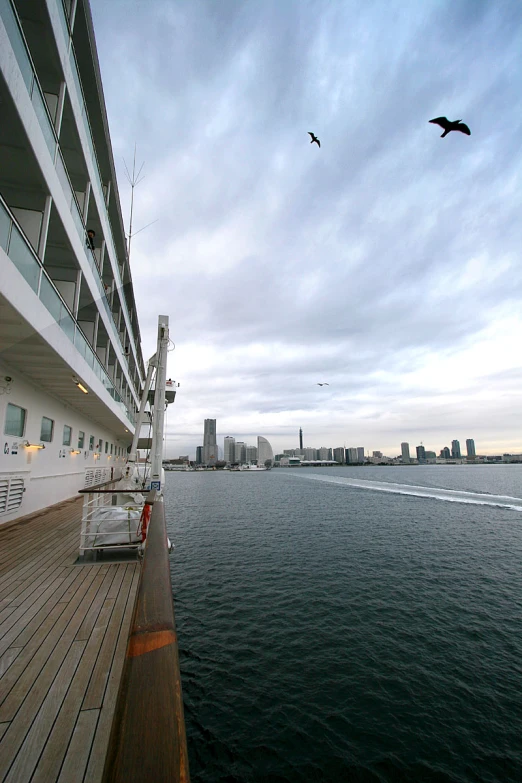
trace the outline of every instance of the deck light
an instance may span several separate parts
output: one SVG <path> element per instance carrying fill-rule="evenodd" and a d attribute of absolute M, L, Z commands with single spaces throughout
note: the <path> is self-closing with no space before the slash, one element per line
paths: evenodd
<path fill-rule="evenodd" d="M 77 449 L 71 449 L 70 452 L 72 455 L 76 455 L 81 453 L 81 450 Z"/>
<path fill-rule="evenodd" d="M 18 444 L 26 448 L 36 449 L 38 450 L 45 449 L 45 445 L 43 443 L 37 444 L 28 443 L 30 442 L 26 440 Z"/>

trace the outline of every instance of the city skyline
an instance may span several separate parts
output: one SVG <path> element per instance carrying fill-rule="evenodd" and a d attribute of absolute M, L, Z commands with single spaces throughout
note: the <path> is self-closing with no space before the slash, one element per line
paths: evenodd
<path fill-rule="evenodd" d="M 404 441 L 387 450 L 349 445 L 330 445 L 310 446 L 304 439 L 303 428 L 299 428 L 296 439 L 297 445 L 291 446 L 287 443 L 279 448 L 274 446 L 272 440 L 258 434 L 245 436 L 220 435 L 217 426 L 217 419 L 204 419 L 203 444 L 199 443 L 191 453 L 191 459 L 199 460 L 198 451 L 201 456 L 201 461 L 206 462 L 205 456 L 211 453 L 205 450 L 205 442 L 210 439 L 215 460 L 232 461 L 231 456 L 238 446 L 244 458 L 250 461 L 257 458 L 253 451 L 258 448 L 247 442 L 248 438 L 257 440 L 258 447 L 260 440 L 267 441 L 275 454 L 291 451 L 329 450 L 331 455 L 342 450 L 346 453 L 351 452 L 349 461 L 358 462 L 369 456 L 379 454 L 392 459 L 401 458 L 404 463 L 415 458 L 425 459 L 437 458 L 460 459 L 465 457 L 502 455 L 506 453 L 519 454 L 522 450 L 499 451 L 487 452 L 481 449 L 477 452 L 475 438 L 465 438 L 466 447 L 462 449 L 460 438 L 448 438 L 444 445 L 428 446 L 422 440 L 418 443 Z M 165 448 L 165 458 L 177 457 L 172 449 Z M 222 442 L 222 447 L 218 441 Z"/>

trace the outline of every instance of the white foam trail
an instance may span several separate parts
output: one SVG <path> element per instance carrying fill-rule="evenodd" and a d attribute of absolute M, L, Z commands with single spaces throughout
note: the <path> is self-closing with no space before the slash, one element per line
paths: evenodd
<path fill-rule="evenodd" d="M 449 502 L 453 502 L 476 505 L 484 505 L 504 508 L 522 512 L 522 505 L 516 505 L 512 501 L 522 502 L 522 498 L 469 492 L 465 491 L 436 488 L 386 482 L 382 482 L 344 477 L 323 476 L 306 474 L 296 470 L 291 475 L 300 478 L 338 484 L 348 487 L 360 489 L 434 499 Z"/>

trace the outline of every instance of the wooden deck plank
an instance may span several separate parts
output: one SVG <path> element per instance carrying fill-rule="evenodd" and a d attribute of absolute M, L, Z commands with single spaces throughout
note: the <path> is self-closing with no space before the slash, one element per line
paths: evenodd
<path fill-rule="evenodd" d="M 86 783 L 101 783 L 112 723 L 123 667 L 128 640 L 128 634 L 133 614 L 140 573 L 139 567 L 137 565 L 133 573 L 131 586 L 117 643 L 112 665 L 107 684 L 102 708 L 100 713 L 84 779 Z"/>
<path fill-rule="evenodd" d="M 117 571 L 117 565 L 110 565 L 104 575 L 103 582 L 86 614 L 80 627 L 76 635 L 76 640 L 87 640 L 90 635 L 98 617 L 100 610 L 106 599 Z"/>
<path fill-rule="evenodd" d="M 102 607 L 68 692 L 52 730 L 32 781 L 32 783 L 46 783 L 50 780 L 56 780 L 59 775 L 62 762 L 66 753 L 71 737 L 89 681 L 114 609 L 115 601 L 111 599 L 105 601 Z"/>
<path fill-rule="evenodd" d="M 0 708 L 0 721 L 13 719 L 21 704 L 25 709 L 26 705 L 24 700 L 28 694 L 36 693 L 36 703 L 46 683 L 50 684 L 56 673 L 73 641 L 84 615 L 95 596 L 103 579 L 103 573 L 98 573 L 90 586 L 77 610 L 73 611 L 66 628 L 58 638 L 56 633 L 51 634 L 40 648 L 17 682 Z"/>
<path fill-rule="evenodd" d="M 80 712 L 62 768 L 58 783 L 82 783 L 84 779 L 84 775 L 94 736 L 99 716 L 99 710 L 89 710 Z"/>
<path fill-rule="evenodd" d="M 35 570 L 35 564 L 46 567 L 58 562 L 64 553 L 79 547 L 79 529 L 77 535 L 72 531 L 58 546 L 49 546 L 44 549 L 39 549 L 39 556 L 36 562 L 34 550 L 35 542 L 28 542 L 24 548 L 28 553 L 23 559 L 15 560 L 14 564 L 5 572 L 0 580 L 0 589 L 2 593 L 7 590 L 13 582 L 19 579 L 26 579 Z"/>
<path fill-rule="evenodd" d="M 11 666 L 21 651 L 21 648 L 9 648 L 0 658 L 0 679 L 4 676 L 7 671 Z M 3 685 L 0 685 L 0 688 L 3 688 Z"/>
<path fill-rule="evenodd" d="M 0 640 L 0 655 L 10 646 L 22 646 L 16 642 L 18 637 L 31 626 L 31 630 L 38 627 L 56 603 L 59 603 L 63 593 L 74 580 L 75 576 L 74 571 L 71 569 L 67 575 L 56 581 L 52 587 L 42 595 L 41 599 L 35 601 L 25 615 L 21 614 L 8 631 Z"/>
<path fill-rule="evenodd" d="M 0 531 L 0 781 L 15 783 L 47 783 L 101 780 L 134 606 L 140 566 L 136 563 L 74 565 L 78 556 L 82 503 L 75 500 L 59 505 Z"/>
<path fill-rule="evenodd" d="M 28 598 L 23 604 L 16 608 L 14 612 L 0 625 L 0 640 L 4 638 L 16 625 L 16 628 L 21 627 L 26 623 L 28 616 L 31 620 L 42 607 L 48 599 L 55 595 L 60 586 L 64 581 L 65 577 L 61 575 L 66 571 L 60 571 L 58 577 L 52 580 L 45 590 L 36 598 L 32 597 Z"/>
<path fill-rule="evenodd" d="M 71 646 L 28 732 L 24 728 L 24 739 L 17 753 L 13 756 L 14 762 L 10 768 L 4 783 L 29 783 L 37 764 L 49 733 L 67 692 L 85 647 L 85 641 L 75 641 Z M 0 776 L 6 772 L 2 767 L 14 752 L 17 745 L 16 741 L 10 741 L 9 746 L 10 752 L 5 754 L 6 761 L 3 760 L 0 745 Z M 9 739 L 11 733 L 15 739 L 18 719 L 14 719 L 5 735 L 5 740 Z"/>
<path fill-rule="evenodd" d="M 101 708 L 108 678 L 112 665 L 113 658 L 124 614 L 135 566 L 126 566 L 126 570 L 115 605 L 111 625 L 106 635 L 83 702 L 82 709 L 97 709 Z"/>

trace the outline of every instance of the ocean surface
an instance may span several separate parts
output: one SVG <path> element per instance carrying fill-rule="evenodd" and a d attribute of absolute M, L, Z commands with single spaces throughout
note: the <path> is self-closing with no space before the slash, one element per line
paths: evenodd
<path fill-rule="evenodd" d="M 260 473 L 199 472 L 167 474 L 166 498 L 169 534 L 175 546 L 171 563 L 192 783 L 343 781 L 369 782 L 462 783 L 522 781 L 522 465 L 281 469 Z"/>

